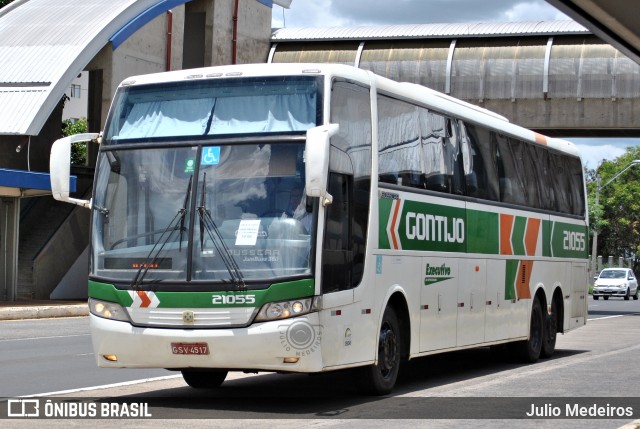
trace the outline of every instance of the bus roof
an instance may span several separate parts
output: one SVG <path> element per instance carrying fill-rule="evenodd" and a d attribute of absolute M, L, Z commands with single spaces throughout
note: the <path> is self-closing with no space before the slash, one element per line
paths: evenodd
<path fill-rule="evenodd" d="M 400 83 L 356 67 L 342 64 L 318 63 L 262 63 L 256 64 L 230 65 L 181 70 L 134 76 L 125 79 L 119 86 L 123 87 L 190 80 L 244 77 L 312 75 L 322 75 L 329 81 L 335 77 L 340 77 L 376 87 L 378 91 L 426 106 L 443 114 L 449 114 L 463 120 L 491 128 L 501 133 L 531 142 L 545 145 L 551 148 L 580 158 L 578 148 L 571 142 L 556 138 L 551 138 L 511 123 L 504 117 L 494 112 L 436 91 L 421 85 L 404 82 Z"/>

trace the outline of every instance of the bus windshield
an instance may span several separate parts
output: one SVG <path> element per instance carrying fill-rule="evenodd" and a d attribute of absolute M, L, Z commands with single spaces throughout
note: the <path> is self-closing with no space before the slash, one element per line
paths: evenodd
<path fill-rule="evenodd" d="M 316 77 L 295 77 L 236 78 L 193 80 L 159 84 L 122 87 L 117 92 L 103 141 L 108 145 L 135 141 L 151 141 L 166 138 L 265 133 L 302 132 L 317 125 L 319 112 L 317 95 L 319 83 Z"/>
<path fill-rule="evenodd" d="M 314 209 L 306 203 L 304 192 L 303 142 L 262 144 L 206 145 L 141 149 L 135 148 L 119 149 L 115 146 L 100 153 L 93 205 L 94 210 L 91 273 L 95 278 L 117 280 L 133 286 L 151 282 L 195 282 L 245 285 L 246 281 L 279 279 L 310 275 Z"/>

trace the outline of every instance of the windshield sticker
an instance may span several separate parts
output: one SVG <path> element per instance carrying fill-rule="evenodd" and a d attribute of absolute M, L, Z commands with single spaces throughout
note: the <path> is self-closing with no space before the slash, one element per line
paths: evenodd
<path fill-rule="evenodd" d="M 260 220 L 253 219 L 251 220 L 241 220 L 237 233 L 235 245 L 247 245 L 251 246 L 255 245 L 257 240 L 260 227 Z"/>
<path fill-rule="evenodd" d="M 213 147 L 207 147 L 203 148 L 202 156 L 201 161 L 201 165 L 217 165 L 220 161 L 220 146 L 215 146 Z"/>
<path fill-rule="evenodd" d="M 194 158 L 187 158 L 189 159 L 185 159 L 185 165 L 184 172 L 187 173 L 193 173 L 195 170 L 195 164 L 196 162 Z"/>

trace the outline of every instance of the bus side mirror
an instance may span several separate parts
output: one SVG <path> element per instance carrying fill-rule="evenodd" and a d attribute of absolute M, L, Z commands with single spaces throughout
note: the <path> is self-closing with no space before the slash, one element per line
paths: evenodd
<path fill-rule="evenodd" d="M 70 191 L 70 171 L 71 149 L 71 144 L 81 142 L 97 141 L 99 137 L 99 133 L 87 133 L 74 135 L 62 138 L 54 142 L 51 148 L 50 157 L 50 179 L 52 192 L 54 199 L 61 201 L 78 205 L 87 208 L 91 208 L 91 200 L 82 200 L 69 197 Z"/>
<path fill-rule="evenodd" d="M 309 129 L 306 134 L 305 159 L 305 178 L 306 195 L 309 197 L 320 197 L 324 206 L 331 204 L 333 198 L 328 192 L 328 174 L 330 155 L 330 138 L 337 133 L 339 128 L 338 124 L 329 124 Z"/>

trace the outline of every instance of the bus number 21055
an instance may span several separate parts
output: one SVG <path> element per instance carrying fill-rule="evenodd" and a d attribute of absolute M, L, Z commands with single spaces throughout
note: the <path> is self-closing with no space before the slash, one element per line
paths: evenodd
<path fill-rule="evenodd" d="M 256 300 L 255 295 L 241 295 L 212 295 L 212 304 L 217 305 L 232 305 L 255 304 Z"/>
<path fill-rule="evenodd" d="M 586 246 L 585 233 L 572 231 L 563 231 L 563 246 L 564 250 L 573 251 L 584 251 Z"/>

